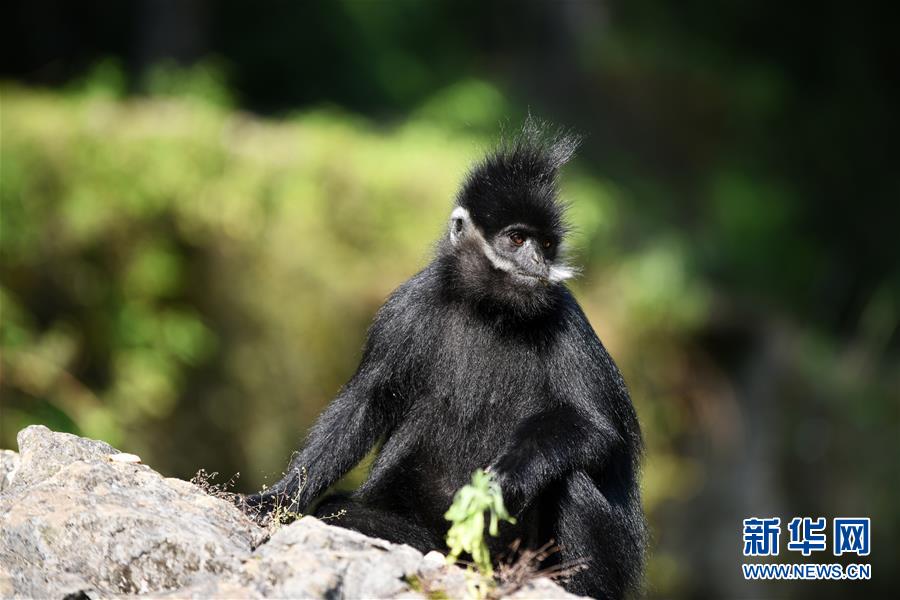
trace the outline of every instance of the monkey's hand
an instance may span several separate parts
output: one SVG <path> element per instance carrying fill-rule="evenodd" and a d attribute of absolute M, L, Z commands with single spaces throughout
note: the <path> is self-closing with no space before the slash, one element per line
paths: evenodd
<path fill-rule="evenodd" d="M 508 445 L 490 467 L 490 471 L 501 487 L 505 503 L 511 514 L 518 516 L 552 482 L 563 478 L 568 472 L 602 464 L 610 449 L 622 439 L 607 422 L 580 414 L 573 407 L 561 406 L 527 419 L 517 427 Z"/>
<path fill-rule="evenodd" d="M 517 467 L 515 457 L 508 454 L 502 456 L 485 470 L 499 484 L 502 494 L 504 504 L 511 515 L 518 516 L 525 510 L 528 498 L 526 492 L 517 477 Z"/>

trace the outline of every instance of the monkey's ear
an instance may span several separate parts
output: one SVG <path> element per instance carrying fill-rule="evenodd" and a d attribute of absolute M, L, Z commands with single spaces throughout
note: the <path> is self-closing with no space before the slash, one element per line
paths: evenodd
<path fill-rule="evenodd" d="M 452 246 L 458 245 L 462 239 L 466 237 L 473 226 L 470 215 L 464 207 L 457 206 L 451 214 L 449 224 L 449 235 Z"/>

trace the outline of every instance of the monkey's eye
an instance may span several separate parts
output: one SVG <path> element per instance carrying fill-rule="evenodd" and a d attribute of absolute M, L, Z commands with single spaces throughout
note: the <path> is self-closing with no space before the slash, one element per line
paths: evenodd
<path fill-rule="evenodd" d="M 526 239 L 524 235 L 520 232 L 515 231 L 509 234 L 509 238 L 515 246 L 521 246 L 525 243 Z"/>
<path fill-rule="evenodd" d="M 542 247 L 549 250 L 553 245 L 553 242 L 549 240 L 545 240 L 542 245 L 544 246 Z"/>

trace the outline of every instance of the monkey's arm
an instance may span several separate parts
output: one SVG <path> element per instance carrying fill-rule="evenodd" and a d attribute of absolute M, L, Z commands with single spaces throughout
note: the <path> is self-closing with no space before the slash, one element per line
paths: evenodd
<path fill-rule="evenodd" d="M 517 514 L 524 510 L 549 483 L 577 469 L 592 469 L 604 463 L 615 447 L 622 444 L 622 438 L 611 424 L 599 415 L 589 416 L 571 406 L 560 406 L 531 416 L 517 427 L 509 443 L 490 469 L 498 479 L 502 489 L 505 503 L 512 514 Z"/>
<path fill-rule="evenodd" d="M 409 355 L 409 345 L 397 343 L 398 338 L 402 340 L 415 339 L 408 332 L 415 320 L 405 315 L 404 305 L 408 284 L 398 289 L 378 312 L 369 332 L 359 367 L 354 375 L 320 416 L 310 431 L 302 448 L 294 457 L 285 476 L 273 486 L 261 493 L 244 498 L 243 503 L 251 514 L 265 515 L 277 506 L 285 506 L 292 512 L 306 511 L 312 502 L 362 459 L 365 455 L 390 428 L 400 412 L 396 398 L 390 392 L 389 380 L 405 368 L 403 362 Z"/>
<path fill-rule="evenodd" d="M 596 335 L 583 312 L 571 296 L 567 294 L 567 301 L 564 306 L 564 331 L 554 350 L 548 354 L 545 363 L 549 374 L 546 393 L 550 402 L 519 426 L 504 450 L 492 466 L 497 475 L 504 493 L 504 499 L 512 512 L 521 512 L 550 483 L 578 469 L 593 473 L 622 459 L 636 461 L 642 445 L 640 429 L 625 383 L 616 365 Z"/>
<path fill-rule="evenodd" d="M 380 401 L 378 368 L 365 359 L 357 372 L 320 416 L 310 432 L 303 447 L 293 459 L 285 476 L 268 490 L 244 498 L 246 506 L 265 515 L 280 505 L 292 512 L 302 512 L 323 492 L 362 459 L 388 427 L 388 413 Z"/>

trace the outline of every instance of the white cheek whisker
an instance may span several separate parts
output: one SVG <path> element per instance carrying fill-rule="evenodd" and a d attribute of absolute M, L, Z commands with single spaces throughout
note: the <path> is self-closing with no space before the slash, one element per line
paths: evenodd
<path fill-rule="evenodd" d="M 484 254 L 495 268 L 507 272 L 514 272 L 517 270 L 515 264 L 508 260 L 498 255 L 483 238 L 479 235 L 479 240 L 481 243 Z"/>
<path fill-rule="evenodd" d="M 558 283 L 573 278 L 580 274 L 580 270 L 576 267 L 568 265 L 552 265 L 549 270 L 548 280 L 553 283 Z"/>

